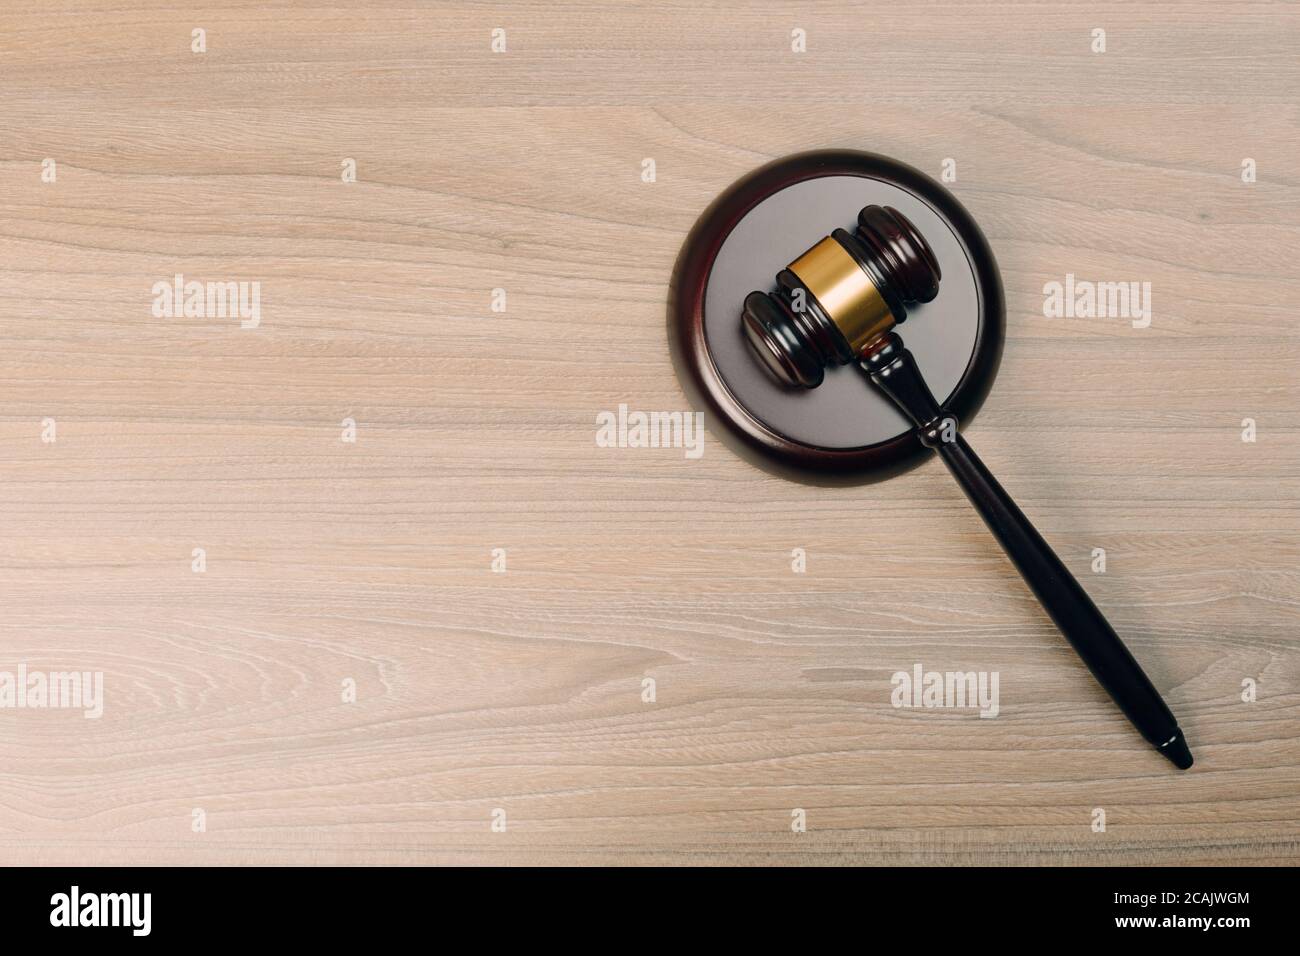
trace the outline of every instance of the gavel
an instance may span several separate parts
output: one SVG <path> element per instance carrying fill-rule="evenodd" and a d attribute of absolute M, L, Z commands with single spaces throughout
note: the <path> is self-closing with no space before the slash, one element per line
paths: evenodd
<path fill-rule="evenodd" d="M 1046 611 L 1095 677 L 1147 741 L 1181 770 L 1192 766 L 1193 757 L 1175 718 L 1147 676 L 1091 599 L 961 435 L 957 418 L 937 402 L 896 329 L 907 317 L 907 307 L 934 300 L 942 277 L 936 255 L 905 215 L 889 206 L 869 205 L 860 211 L 854 232 L 837 228 L 777 273 L 775 291 L 752 291 L 743 302 L 743 332 L 755 355 L 776 379 L 789 388 L 815 388 L 823 382 L 825 368 L 855 363 L 873 386 L 895 404 L 914 425 L 921 443 L 936 451 Z"/>

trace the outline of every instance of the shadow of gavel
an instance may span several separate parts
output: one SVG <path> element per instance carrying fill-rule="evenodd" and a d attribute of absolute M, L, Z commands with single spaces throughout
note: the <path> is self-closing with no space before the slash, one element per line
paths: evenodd
<path fill-rule="evenodd" d="M 775 291 L 749 293 L 743 305 L 743 329 L 754 354 L 781 383 L 791 388 L 815 388 L 823 382 L 825 368 L 855 363 L 875 388 L 893 402 L 914 425 L 921 443 L 937 452 L 1034 594 L 1099 682 L 1144 737 L 1179 769 L 1189 769 L 1194 759 L 1175 718 L 1141 668 L 1091 599 L 961 435 L 957 418 L 937 402 L 895 328 L 907 318 L 907 306 L 930 301 L 937 295 L 942 274 L 932 250 L 910 221 L 893 207 L 870 205 L 861 210 L 854 232 L 838 228 L 777 273 Z"/>

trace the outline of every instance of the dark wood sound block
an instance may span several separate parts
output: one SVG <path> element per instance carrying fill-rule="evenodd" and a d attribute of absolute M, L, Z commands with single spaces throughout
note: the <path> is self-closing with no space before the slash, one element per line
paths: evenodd
<path fill-rule="evenodd" d="M 710 431 L 743 457 L 773 472 L 813 483 L 858 483 L 879 480 L 916 465 L 928 453 L 905 418 L 852 365 L 828 371 L 822 386 L 811 390 L 790 390 L 777 383 L 755 359 L 742 335 L 740 316 L 745 296 L 753 290 L 771 290 L 776 273 L 835 228 L 852 229 L 858 210 L 871 203 L 896 207 L 912 221 L 934 251 L 944 276 L 935 300 L 909 308 L 906 320 L 896 327 L 936 397 L 965 424 L 987 396 L 999 364 L 1004 333 L 1005 303 L 997 265 L 985 239 L 967 212 L 945 188 L 915 169 L 882 156 L 857 151 L 816 151 L 788 157 L 764 166 L 730 186 L 699 218 L 678 256 L 671 287 L 668 322 L 670 346 L 678 376 L 695 408 L 704 410 Z"/>

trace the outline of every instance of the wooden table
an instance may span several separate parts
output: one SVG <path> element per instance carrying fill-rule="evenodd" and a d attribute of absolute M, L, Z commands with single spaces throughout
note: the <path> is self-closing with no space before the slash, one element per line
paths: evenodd
<path fill-rule="evenodd" d="M 170 0 L 90 1 L 0 11 L 0 390 L 0 671 L 103 673 L 102 717 L 73 708 L 0 708 L 0 861 L 19 863 L 1294 863 L 1300 860 L 1300 427 L 1300 195 L 1296 8 L 1283 2 L 879 4 L 515 3 L 508 7 L 410 2 L 180 5 Z M 665 346 L 665 290 L 675 255 L 696 216 L 725 185 L 771 157 L 827 145 L 883 151 L 950 183 L 991 239 L 1008 290 L 1007 344 L 997 385 L 968 433 L 992 468 L 1106 612 L 1181 719 L 1198 764 L 1180 776 L 1138 738 L 1057 634 L 937 461 L 883 485 L 826 490 L 782 482 L 740 461 L 710 435 L 698 460 L 674 448 L 598 448 L 601 411 L 685 409 Z M 892 707 L 891 674 L 914 666 L 1000 673 L 1000 714 Z M 1046 317 L 1044 286 L 1076 280 L 1151 283 L 1152 320 Z M 177 273 L 188 282 L 260 282 L 258 323 L 153 308 Z"/>

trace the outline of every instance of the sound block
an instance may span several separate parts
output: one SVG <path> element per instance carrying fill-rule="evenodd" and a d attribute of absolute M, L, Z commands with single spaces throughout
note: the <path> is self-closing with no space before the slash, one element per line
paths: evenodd
<path fill-rule="evenodd" d="M 853 365 L 828 370 L 822 386 L 811 390 L 785 388 L 767 373 L 744 341 L 740 317 L 746 294 L 774 288 L 776 273 L 835 228 L 853 229 L 858 211 L 867 204 L 892 205 L 910 219 L 934 250 L 943 275 L 935 300 L 909 308 L 906 320 L 896 327 L 936 397 L 965 424 L 971 419 L 987 395 L 999 365 L 1004 334 L 1005 302 L 997 265 L 986 240 L 967 212 L 946 189 L 919 171 L 881 155 L 837 150 L 804 153 L 771 162 L 734 183 L 702 214 L 685 241 L 674 270 L 669 299 L 668 332 L 674 366 L 692 405 L 703 411 L 710 431 L 743 457 L 774 473 L 816 484 L 854 484 L 879 480 L 915 466 L 929 454 L 904 416 Z"/>

